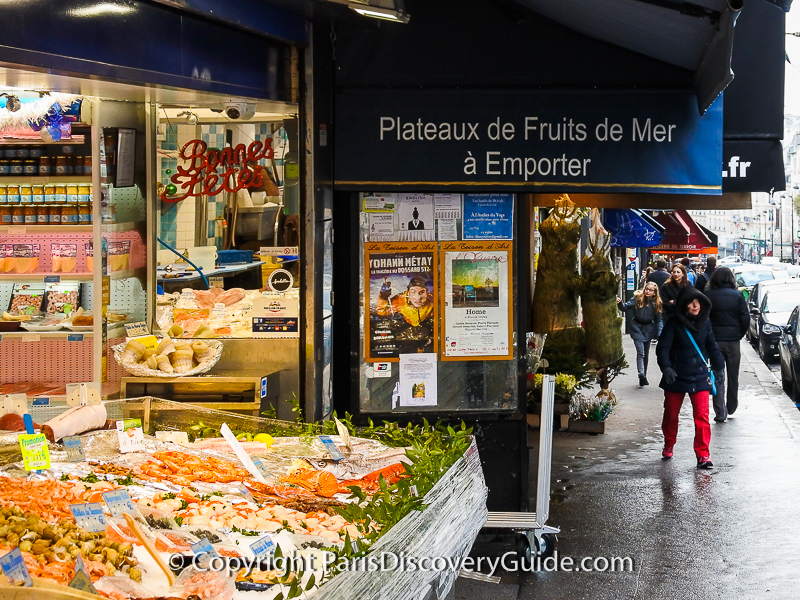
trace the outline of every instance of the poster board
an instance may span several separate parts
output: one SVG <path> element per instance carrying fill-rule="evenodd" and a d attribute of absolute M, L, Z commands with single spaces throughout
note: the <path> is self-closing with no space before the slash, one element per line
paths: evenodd
<path fill-rule="evenodd" d="M 509 240 L 488 242 L 464 241 L 440 242 L 440 260 L 442 265 L 441 290 L 442 342 L 441 361 L 494 360 L 511 360 L 513 356 L 513 242 Z"/>
<path fill-rule="evenodd" d="M 438 292 L 437 242 L 370 242 L 365 244 L 364 302 L 365 310 L 365 361 L 369 363 L 382 362 L 398 362 L 401 354 L 438 352 L 438 303 L 434 295 Z"/>

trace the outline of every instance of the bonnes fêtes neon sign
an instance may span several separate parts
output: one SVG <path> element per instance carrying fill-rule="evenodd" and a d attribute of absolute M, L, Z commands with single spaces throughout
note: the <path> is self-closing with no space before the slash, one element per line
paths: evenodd
<path fill-rule="evenodd" d="M 227 147 L 222 150 L 208 149 L 206 143 L 197 139 L 187 142 L 181 150 L 179 156 L 188 166 L 178 164 L 176 173 L 169 180 L 177 186 L 177 193 L 173 192 L 169 197 L 166 188 L 160 198 L 166 202 L 179 202 L 189 197 L 206 196 L 215 196 L 222 192 L 235 192 L 241 189 L 262 186 L 263 180 L 260 169 L 254 170 L 248 167 L 249 162 L 273 158 L 272 138 L 262 141 L 254 141 L 247 146 L 240 144 L 233 148 Z"/>

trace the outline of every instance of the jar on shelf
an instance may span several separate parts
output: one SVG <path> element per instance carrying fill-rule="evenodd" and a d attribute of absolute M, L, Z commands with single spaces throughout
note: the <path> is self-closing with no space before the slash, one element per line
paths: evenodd
<path fill-rule="evenodd" d="M 10 160 L 6 159 L 0 159 L 0 176 L 6 176 L 10 174 Z"/>
<path fill-rule="evenodd" d="M 32 204 L 28 204 L 23 207 L 24 219 L 24 224 L 29 225 L 33 225 L 37 224 L 37 207 Z"/>
<path fill-rule="evenodd" d="M 0 205 L 3 205 L 8 203 L 7 191 L 7 186 L 4 184 L 0 184 Z"/>
<path fill-rule="evenodd" d="M 66 187 L 66 201 L 69 203 L 76 203 L 79 201 L 78 188 L 78 184 L 68 184 Z"/>
<path fill-rule="evenodd" d="M 18 158 L 12 158 L 9 163 L 10 166 L 9 173 L 12 176 L 20 176 L 24 174 L 24 164 L 22 160 Z"/>
<path fill-rule="evenodd" d="M 33 159 L 23 160 L 23 169 L 24 175 L 29 176 L 36 176 L 38 173 L 38 161 Z"/>
<path fill-rule="evenodd" d="M 33 204 L 41 205 L 45 203 L 44 192 L 44 185 L 33 185 L 32 188 Z"/>
<path fill-rule="evenodd" d="M 4 204 L 0 206 L 0 222 L 3 225 L 12 225 L 12 205 Z"/>
<path fill-rule="evenodd" d="M 12 208 L 12 225 L 24 225 L 25 216 L 24 211 L 24 207 L 21 205 L 13 205 Z"/>
<path fill-rule="evenodd" d="M 40 156 L 38 166 L 40 176 L 41 175 L 48 175 L 53 173 L 53 160 L 48 156 Z"/>
<path fill-rule="evenodd" d="M 29 153 L 30 158 L 40 158 L 43 154 L 43 149 L 40 147 L 31 147 Z"/>
<path fill-rule="evenodd" d="M 49 206 L 42 204 L 36 205 L 36 211 L 37 219 L 36 221 L 38 225 L 49 225 Z"/>
<path fill-rule="evenodd" d="M 82 184 L 78 186 L 78 196 L 79 202 L 83 202 L 92 203 L 92 184 Z"/>
<path fill-rule="evenodd" d="M 33 202 L 32 185 L 20 185 L 20 202 L 23 204 L 32 204 Z"/>
<path fill-rule="evenodd" d="M 48 223 L 51 225 L 61 225 L 61 206 L 57 204 L 48 205 Z"/>
<path fill-rule="evenodd" d="M 78 206 L 78 210 L 79 224 L 85 225 L 92 224 L 93 220 L 92 207 L 90 203 L 81 201 Z"/>
<path fill-rule="evenodd" d="M 56 203 L 56 194 L 55 190 L 56 186 L 53 184 L 49 184 L 44 186 L 44 201 L 48 204 L 52 204 Z"/>
<path fill-rule="evenodd" d="M 67 204 L 62 206 L 61 215 L 61 225 L 75 225 L 79 224 L 78 204 Z"/>
<path fill-rule="evenodd" d="M 64 156 L 57 156 L 55 159 L 55 173 L 61 175 L 66 175 L 70 173 L 71 163 L 70 157 Z"/>
<path fill-rule="evenodd" d="M 7 186 L 7 202 L 10 204 L 20 204 L 20 186 L 15 184 Z"/>
<path fill-rule="evenodd" d="M 17 148 L 16 152 L 16 156 L 19 158 L 29 158 L 30 156 L 30 149 L 28 148 Z"/>
<path fill-rule="evenodd" d="M 69 145 L 64 145 L 60 147 L 60 152 L 65 155 L 73 155 L 75 152 L 75 146 Z"/>
<path fill-rule="evenodd" d="M 16 158 L 17 154 L 16 153 L 16 148 L 4 148 L 0 150 L 2 153 L 1 155 L 5 158 Z"/>
<path fill-rule="evenodd" d="M 90 175 L 92 172 L 92 159 L 91 155 L 83 156 L 83 175 Z"/>
<path fill-rule="evenodd" d="M 55 184 L 55 199 L 56 203 L 61 204 L 66 203 L 67 195 L 67 189 L 66 185 L 62 184 Z"/>

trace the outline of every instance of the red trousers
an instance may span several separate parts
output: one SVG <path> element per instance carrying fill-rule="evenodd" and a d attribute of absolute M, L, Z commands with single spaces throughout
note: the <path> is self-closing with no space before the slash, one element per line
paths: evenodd
<path fill-rule="evenodd" d="M 704 391 L 689 394 L 692 404 L 695 427 L 694 450 L 697 457 L 708 457 L 711 434 L 709 419 L 709 391 Z M 673 447 L 677 437 L 679 419 L 679 415 L 685 394 L 681 392 L 673 392 L 665 391 L 664 412 L 662 423 L 662 429 L 665 440 L 665 446 Z"/>

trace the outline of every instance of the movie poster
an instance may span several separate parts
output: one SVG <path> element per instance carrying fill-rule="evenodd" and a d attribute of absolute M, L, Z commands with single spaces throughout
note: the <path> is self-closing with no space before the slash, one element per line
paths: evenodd
<path fill-rule="evenodd" d="M 401 354 L 436 353 L 438 348 L 436 300 L 437 246 L 435 242 L 389 242 L 385 243 L 366 243 L 365 252 L 366 362 L 381 362 L 398 361 Z"/>
<path fill-rule="evenodd" d="M 442 302 L 443 308 L 443 339 L 442 360 L 503 360 L 512 358 L 512 241 L 498 241 L 494 242 L 441 242 L 443 269 Z"/>

